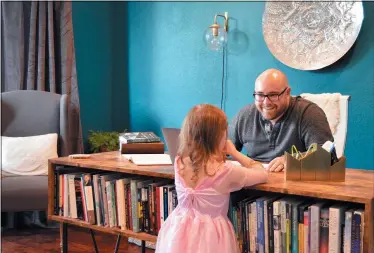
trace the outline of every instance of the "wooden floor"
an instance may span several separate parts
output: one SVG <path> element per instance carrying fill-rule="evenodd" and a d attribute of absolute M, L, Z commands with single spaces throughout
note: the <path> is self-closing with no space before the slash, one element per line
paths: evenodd
<path fill-rule="evenodd" d="M 24 229 L 22 230 L 10 230 L 2 231 L 1 238 L 1 252 L 6 253 L 60 253 L 60 242 L 59 229 Z M 90 233 L 87 229 L 72 227 L 68 231 L 68 236 L 69 240 L 68 251 L 70 253 L 82 253 L 95 252 Z M 98 247 L 100 253 L 105 253 L 114 252 L 117 236 L 105 234 L 103 233 L 95 232 L 95 236 Z M 120 245 L 118 253 L 141 253 L 141 248 L 135 245 L 127 243 L 127 238 L 121 237 Z M 152 250 L 146 250 L 147 253 L 155 252 Z"/>

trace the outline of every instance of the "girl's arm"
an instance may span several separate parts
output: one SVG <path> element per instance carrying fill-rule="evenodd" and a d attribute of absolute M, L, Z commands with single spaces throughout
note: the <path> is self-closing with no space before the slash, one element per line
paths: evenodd
<path fill-rule="evenodd" d="M 226 144 L 226 152 L 233 157 L 233 159 L 240 163 L 243 167 L 249 168 L 260 169 L 264 169 L 263 165 L 259 162 L 255 161 L 247 156 L 238 151 L 230 140 L 228 140 Z"/>
<path fill-rule="evenodd" d="M 226 188 L 221 190 L 230 192 L 240 190 L 241 188 L 267 182 L 268 178 L 268 173 L 262 165 L 261 163 L 256 162 L 250 158 L 237 151 L 235 147 L 229 139 L 226 144 L 226 153 L 232 156 L 235 160 L 239 162 L 242 166 L 231 165 L 230 172 L 221 185 L 221 187 Z"/>

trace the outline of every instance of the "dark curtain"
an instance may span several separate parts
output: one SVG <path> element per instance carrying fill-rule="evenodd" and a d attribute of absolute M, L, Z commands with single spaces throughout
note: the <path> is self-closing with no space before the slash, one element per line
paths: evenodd
<path fill-rule="evenodd" d="M 72 17 L 72 2 L 41 2 L 1 2 L 1 24 L 2 28 L 1 41 L 1 66 L 2 70 L 1 81 L 1 88 L 2 92 L 17 90 L 39 90 L 68 95 L 68 123 L 69 127 L 68 150 L 68 154 L 77 153 L 83 153 L 83 143 L 80 116 L 80 111 L 76 67 L 73 30 Z M 31 221 L 39 220 L 38 215 L 35 219 L 35 213 L 32 213 Z"/>
<path fill-rule="evenodd" d="M 1 35 L 2 69 L 1 84 L 3 92 L 14 90 L 39 90 L 68 95 L 69 149 L 69 153 L 83 153 L 83 147 L 77 79 L 73 31 L 72 18 L 72 7 L 71 2 L 2 2 L 2 37 Z"/>

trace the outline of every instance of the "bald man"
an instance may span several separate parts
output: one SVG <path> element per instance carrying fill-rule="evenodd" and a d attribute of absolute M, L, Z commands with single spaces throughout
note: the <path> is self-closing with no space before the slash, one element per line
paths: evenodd
<path fill-rule="evenodd" d="M 325 114 L 321 108 L 315 104 L 300 97 L 291 97 L 290 93 L 291 89 L 288 83 L 287 77 L 281 71 L 274 69 L 268 69 L 261 74 L 256 80 L 254 93 L 253 93 L 255 104 L 248 105 L 241 109 L 235 116 L 229 126 L 229 138 L 240 152 L 244 146 L 249 157 L 262 163 L 269 163 L 267 170 L 276 172 L 283 171 L 285 160 L 283 155 L 285 151 L 290 152 L 292 145 L 295 145 L 300 152 L 305 152 L 312 143 L 316 143 L 322 145 L 328 140 L 333 141 L 333 137 Z"/>

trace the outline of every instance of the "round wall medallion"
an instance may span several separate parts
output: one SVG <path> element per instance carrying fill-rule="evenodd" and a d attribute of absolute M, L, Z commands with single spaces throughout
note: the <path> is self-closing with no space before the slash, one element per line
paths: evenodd
<path fill-rule="evenodd" d="M 363 20 L 363 7 L 361 1 L 355 2 L 282 2 L 274 1 L 276 2 L 266 2 L 262 21 L 264 38 L 267 45 L 272 54 L 280 61 L 286 65 L 293 68 L 303 70 L 313 70 L 320 69 L 332 64 L 338 60 L 351 48 L 358 36 Z"/>

